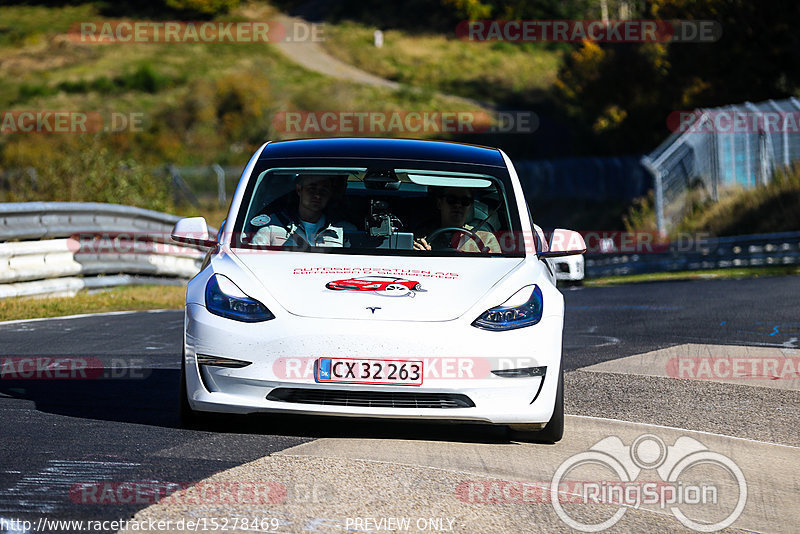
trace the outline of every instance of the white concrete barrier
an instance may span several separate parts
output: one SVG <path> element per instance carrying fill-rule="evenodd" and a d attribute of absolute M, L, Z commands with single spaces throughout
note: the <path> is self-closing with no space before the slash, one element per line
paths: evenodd
<path fill-rule="evenodd" d="M 0 297 L 73 295 L 79 290 L 145 283 L 182 284 L 199 271 L 206 250 L 172 242 L 170 236 L 172 228 L 179 217 L 134 207 L 108 204 L 87 203 L 35 202 L 0 204 Z"/>

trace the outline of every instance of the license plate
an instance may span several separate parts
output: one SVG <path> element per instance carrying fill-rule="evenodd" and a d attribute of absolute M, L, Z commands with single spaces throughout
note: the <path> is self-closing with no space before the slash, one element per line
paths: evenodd
<path fill-rule="evenodd" d="M 337 358 L 320 358 L 317 362 L 315 377 L 316 382 L 323 383 L 357 383 L 407 385 L 421 385 L 423 378 L 423 361 L 397 360 L 363 359 Z"/>

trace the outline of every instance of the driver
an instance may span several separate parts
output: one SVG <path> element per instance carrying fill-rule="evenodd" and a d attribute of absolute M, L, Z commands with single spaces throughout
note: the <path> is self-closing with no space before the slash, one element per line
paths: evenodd
<path fill-rule="evenodd" d="M 344 233 L 356 230 L 354 225 L 345 221 L 331 220 L 327 209 L 330 201 L 336 194 L 338 182 L 336 177 L 305 175 L 299 177 L 295 187 L 297 205 L 291 204 L 288 209 L 265 216 L 259 216 L 259 224 L 268 224 L 256 232 L 252 244 L 259 245 L 312 247 L 316 246 L 345 247 L 349 245 Z"/>
<path fill-rule="evenodd" d="M 414 250 L 453 249 L 464 252 L 501 252 L 500 245 L 496 238 L 491 232 L 483 231 L 475 231 L 473 226 L 469 225 L 467 221 L 473 210 L 474 195 L 472 189 L 460 187 L 455 188 L 447 187 L 434 190 L 437 207 L 440 213 L 440 229 L 450 229 L 450 231 L 431 232 L 427 235 L 416 239 L 413 245 Z M 432 244 L 428 241 L 430 234 L 439 233 L 434 238 Z M 456 230 L 460 228 L 465 229 L 463 232 Z"/>

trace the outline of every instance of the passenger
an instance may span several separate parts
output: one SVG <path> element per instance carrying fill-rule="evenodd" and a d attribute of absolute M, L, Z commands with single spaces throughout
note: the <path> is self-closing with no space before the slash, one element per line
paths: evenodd
<path fill-rule="evenodd" d="M 332 217 L 328 209 L 330 202 L 339 192 L 342 177 L 305 175 L 298 178 L 295 187 L 297 201 L 296 206 L 293 201 L 287 208 L 273 214 L 257 216 L 258 221 L 252 224 L 267 225 L 257 231 L 252 242 L 255 245 L 298 247 L 302 248 L 320 246 L 331 247 L 349 247 L 345 233 L 355 231 L 356 227 L 352 224 Z"/>
<path fill-rule="evenodd" d="M 468 188 L 447 188 L 436 188 L 433 192 L 440 215 L 440 228 L 416 239 L 413 245 L 414 250 L 433 250 L 452 249 L 464 252 L 501 252 L 500 244 L 491 232 L 483 231 L 475 231 L 473 226 L 466 223 L 473 210 L 474 195 L 472 190 Z M 434 237 L 431 243 L 429 236 Z M 464 232 L 458 231 L 462 227 Z"/>

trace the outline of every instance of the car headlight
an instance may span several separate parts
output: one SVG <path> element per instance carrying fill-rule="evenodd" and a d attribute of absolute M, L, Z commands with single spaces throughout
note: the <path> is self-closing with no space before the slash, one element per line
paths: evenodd
<path fill-rule="evenodd" d="M 541 319 L 543 312 L 543 298 L 542 293 L 538 286 L 534 285 L 523 288 L 502 304 L 485 311 L 471 325 L 480 328 L 493 331 L 502 331 L 530 326 L 538 323 Z"/>
<path fill-rule="evenodd" d="M 238 321 L 249 322 L 260 322 L 276 318 L 265 305 L 242 292 L 237 285 L 224 275 L 214 274 L 207 282 L 205 294 L 206 307 L 213 314 Z"/>

